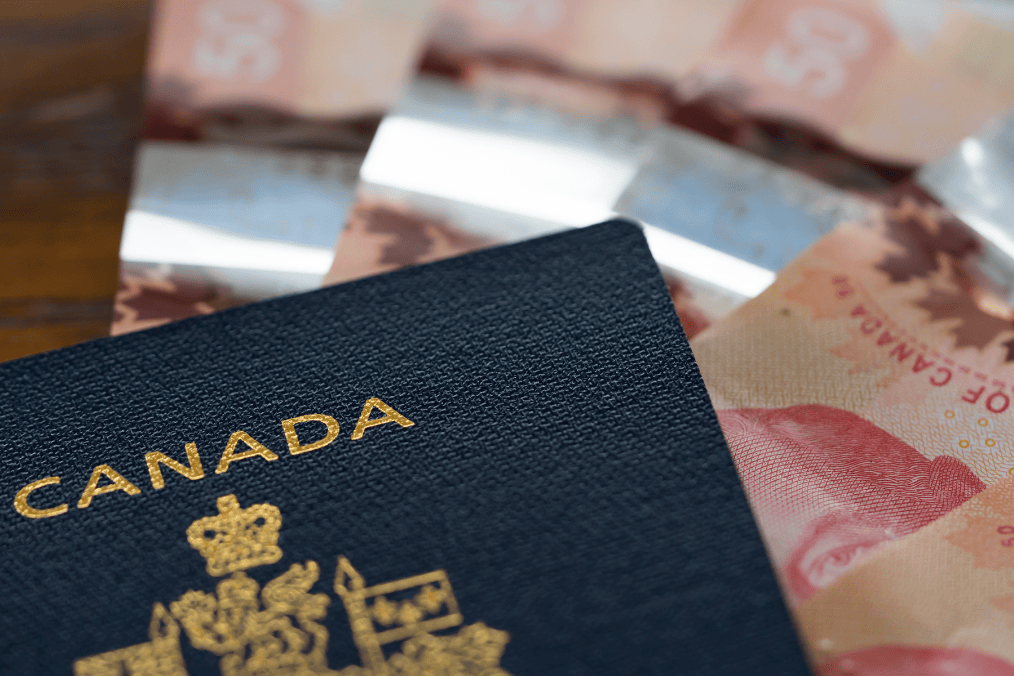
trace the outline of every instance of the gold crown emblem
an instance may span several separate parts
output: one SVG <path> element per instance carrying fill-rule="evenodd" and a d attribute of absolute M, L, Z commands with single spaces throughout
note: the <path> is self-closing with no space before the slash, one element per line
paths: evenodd
<path fill-rule="evenodd" d="M 235 495 L 231 494 L 218 498 L 217 504 L 220 514 L 216 516 L 204 517 L 193 522 L 187 530 L 188 543 L 207 560 L 206 569 L 209 575 L 218 577 L 262 565 L 275 563 L 281 559 L 282 551 L 277 545 L 282 520 L 279 508 L 269 504 L 256 504 L 242 510 Z"/>
<path fill-rule="evenodd" d="M 218 498 L 219 515 L 196 519 L 187 530 L 188 542 L 206 559 L 208 574 L 229 577 L 218 582 L 214 593 L 190 589 L 168 606 L 155 602 L 147 642 L 77 659 L 73 666 L 75 676 L 187 676 L 180 636 L 186 635 L 192 648 L 217 655 L 222 676 L 510 676 L 499 664 L 510 635 L 479 622 L 466 626 L 446 572 L 442 569 L 370 586 L 343 555 L 338 557 L 333 589 L 342 600 L 362 665 L 351 665 L 336 671 L 327 666 L 329 630 L 324 624 L 331 600 L 327 593 L 312 593 L 321 569 L 314 560 L 292 564 L 287 571 L 262 585 L 242 571 L 256 566 L 278 562 L 283 551 L 276 545 L 282 520 L 278 507 L 259 503 L 242 510 L 234 494 Z M 390 645 L 401 641 L 400 652 Z M 456 634 L 445 633 L 457 626 Z"/>

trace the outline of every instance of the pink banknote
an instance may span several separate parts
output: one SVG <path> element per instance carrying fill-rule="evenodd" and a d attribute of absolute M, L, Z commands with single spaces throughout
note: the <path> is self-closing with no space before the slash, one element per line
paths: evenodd
<path fill-rule="evenodd" d="M 131 206 L 122 241 L 120 285 L 112 331 L 122 333 L 273 296 L 313 289 L 319 285 L 349 207 L 360 164 L 380 121 L 414 68 L 428 23 L 430 0 L 161 0 L 153 21 L 148 70 L 149 87 L 144 136 L 134 177 Z"/>
<path fill-rule="evenodd" d="M 1014 102 L 1014 80 L 1008 76 L 1014 66 L 1014 11 L 999 3 L 915 2 L 908 0 L 697 0 L 441 0 L 429 64 L 465 78 L 488 77 L 489 59 L 516 70 L 525 66 L 548 75 L 555 69 L 622 82 L 640 82 L 668 103 L 672 119 L 713 130 L 742 145 L 763 147 L 785 141 L 764 122 L 794 129 L 790 143 L 837 144 L 889 169 L 919 165 L 943 152 Z"/>
<path fill-rule="evenodd" d="M 869 563 L 925 540 L 927 531 L 1014 480 L 1014 310 L 1009 302 L 1011 263 L 949 213 L 914 194 L 904 194 L 891 204 L 871 205 L 865 219 L 840 225 L 784 269 L 769 289 L 696 338 L 693 347 L 788 600 L 796 610 L 816 663 L 826 664 L 827 674 L 1014 674 L 1014 651 L 997 651 L 992 643 L 957 640 L 953 636 L 980 630 L 957 615 L 948 616 L 950 634 L 934 633 L 906 607 L 964 596 L 975 571 L 942 574 L 943 566 L 965 566 L 941 556 L 919 554 L 921 569 L 890 564 L 879 568 L 878 586 L 857 586 L 850 580 Z M 883 589 L 908 589 L 919 572 L 938 575 L 939 589 L 924 588 L 921 598 L 881 597 Z M 877 623 L 864 624 L 864 609 L 878 607 Z M 926 664 L 965 665 L 948 672 Z M 844 598 L 855 613 L 838 612 Z M 809 620 L 820 603 L 820 622 Z M 836 601 L 820 601 L 834 590 Z"/>
<path fill-rule="evenodd" d="M 165 0 L 158 4 L 149 61 L 150 105 L 147 135 L 154 138 L 236 140 L 324 146 L 340 145 L 366 148 L 376 121 L 394 101 L 402 84 L 412 72 L 427 28 L 428 0 Z M 333 128 L 335 120 L 358 120 L 365 129 Z"/>

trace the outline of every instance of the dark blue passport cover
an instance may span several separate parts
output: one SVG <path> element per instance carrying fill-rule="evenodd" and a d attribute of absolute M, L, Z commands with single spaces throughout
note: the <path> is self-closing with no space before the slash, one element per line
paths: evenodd
<path fill-rule="evenodd" d="M 691 352 L 641 232 L 630 223 L 612 222 L 0 365 L 0 525 L 0 672 L 7 674 L 515 674 L 806 674 L 806 664 Z"/>

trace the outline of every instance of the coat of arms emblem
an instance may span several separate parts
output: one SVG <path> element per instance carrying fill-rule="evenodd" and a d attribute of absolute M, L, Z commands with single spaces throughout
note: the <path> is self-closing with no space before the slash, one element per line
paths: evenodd
<path fill-rule="evenodd" d="M 479 622 L 465 626 L 447 574 L 441 569 L 371 587 L 344 556 L 338 556 L 333 589 L 344 605 L 361 663 L 334 670 L 325 663 L 329 633 L 323 623 L 332 599 L 328 594 L 309 592 L 319 579 L 320 569 L 316 562 L 297 563 L 262 587 L 244 571 L 280 561 L 283 554 L 277 543 L 282 520 L 278 507 L 259 503 L 242 510 L 234 494 L 218 498 L 219 515 L 193 521 L 187 532 L 189 544 L 205 558 L 207 574 L 220 579 L 213 593 L 190 590 L 168 605 L 154 604 L 147 642 L 75 660 L 74 676 L 185 676 L 187 672 L 180 644 L 185 636 L 193 648 L 216 654 L 222 676 L 510 676 L 498 666 L 510 635 Z M 401 642 L 400 650 L 389 652 L 396 642 Z"/>

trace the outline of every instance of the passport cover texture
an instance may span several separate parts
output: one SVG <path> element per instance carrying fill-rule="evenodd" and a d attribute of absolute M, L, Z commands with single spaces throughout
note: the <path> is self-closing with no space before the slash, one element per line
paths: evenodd
<path fill-rule="evenodd" d="M 258 304 L 0 365 L 0 515 L 0 674 L 328 674 L 358 675 L 715 674 L 806 674 L 805 662 L 694 360 L 641 232 L 630 223 L 612 222 L 326 289 Z"/>

